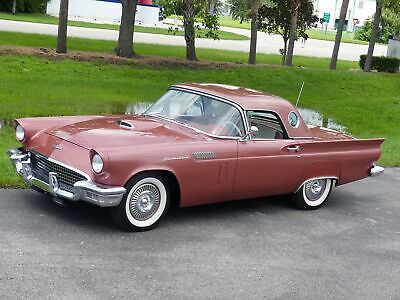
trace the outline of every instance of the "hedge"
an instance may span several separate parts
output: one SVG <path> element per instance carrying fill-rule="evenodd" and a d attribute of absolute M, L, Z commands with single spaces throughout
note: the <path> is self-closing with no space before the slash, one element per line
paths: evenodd
<path fill-rule="evenodd" d="M 371 67 L 372 70 L 376 70 L 379 72 L 384 72 L 395 73 L 399 72 L 400 64 L 400 59 L 393 57 L 388 57 L 382 56 L 378 57 L 373 55 Z M 362 69 L 364 69 L 366 58 L 367 55 L 361 55 L 360 57 L 359 64 Z"/>

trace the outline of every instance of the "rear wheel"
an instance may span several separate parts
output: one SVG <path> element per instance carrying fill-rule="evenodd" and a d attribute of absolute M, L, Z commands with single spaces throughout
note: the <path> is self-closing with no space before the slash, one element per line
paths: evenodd
<path fill-rule="evenodd" d="M 156 173 L 147 173 L 145 174 L 141 174 L 132 178 L 125 187 L 127 191 L 119 205 L 112 209 L 112 216 L 115 223 L 122 228 L 131 231 L 142 231 L 149 230 L 157 226 L 162 217 L 164 216 L 168 209 L 170 200 L 168 181 L 164 178 Z"/>
<path fill-rule="evenodd" d="M 310 210 L 316 209 L 322 206 L 326 201 L 330 193 L 333 186 L 334 180 L 327 178 L 322 179 L 314 179 L 306 181 L 300 189 L 294 194 L 293 198 L 293 202 L 295 206 L 301 209 Z"/>

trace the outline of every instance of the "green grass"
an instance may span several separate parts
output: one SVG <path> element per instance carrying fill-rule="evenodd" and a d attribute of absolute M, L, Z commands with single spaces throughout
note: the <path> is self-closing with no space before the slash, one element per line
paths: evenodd
<path fill-rule="evenodd" d="M 306 31 L 311 39 L 324 40 L 331 41 L 335 41 L 336 31 L 329 30 L 325 32 L 325 30 L 317 29 L 311 29 Z M 237 20 L 232 19 L 232 17 L 228 16 L 222 16 L 219 18 L 221 26 L 231 27 L 235 28 L 248 29 L 250 30 L 250 22 L 245 21 L 241 23 Z M 368 42 L 363 41 L 354 39 L 354 33 L 350 32 L 343 32 L 341 41 L 345 43 L 364 44 L 368 44 Z"/>
<path fill-rule="evenodd" d="M 7 187 L 24 187 L 23 181 L 15 173 L 15 169 L 8 159 L 6 154 L 6 150 L 13 147 L 18 147 L 18 142 L 16 141 L 13 129 L 10 127 L 6 127 L 4 128 L 0 128 L 0 188 Z"/>
<path fill-rule="evenodd" d="M 56 44 L 56 36 L 7 32 L 0 31 L 0 46 L 14 46 L 37 47 L 54 48 Z M 198 48 L 197 51 L 199 59 L 204 60 L 223 62 L 227 62 L 246 63 L 248 58 L 248 54 L 244 52 Z M 71 50 L 81 51 L 102 52 L 112 53 L 116 45 L 116 42 L 110 41 L 82 39 L 78 38 L 68 38 L 68 48 Z M 163 56 L 181 58 L 185 58 L 185 47 L 181 46 L 173 46 L 135 43 L 135 51 L 140 55 L 148 55 Z M 294 66 L 303 66 L 309 68 L 328 68 L 330 60 L 327 58 L 322 58 L 294 56 Z M 261 64 L 268 64 L 281 65 L 281 56 L 272 54 L 257 54 L 257 62 Z M 338 61 L 338 69 L 358 69 L 358 63 L 349 61 Z"/>
<path fill-rule="evenodd" d="M 17 21 L 30 22 L 49 24 L 58 24 L 58 18 L 52 16 L 41 14 L 18 14 L 14 15 L 8 13 L 0 12 L 0 19 Z M 174 35 L 183 36 L 183 31 L 179 30 L 175 32 L 166 28 L 144 27 L 146 26 L 135 25 L 135 32 L 148 33 L 153 34 Z M 78 21 L 69 21 L 68 24 L 69 26 L 90 28 L 94 28 L 114 30 L 119 30 L 119 25 L 113 24 L 101 24 Z M 223 31 L 219 31 L 218 34 L 219 38 L 223 40 L 247 40 L 250 39 L 246 36 L 238 34 Z M 197 36 L 201 38 L 207 38 L 205 35 L 207 30 L 201 29 L 196 31 Z"/>
<path fill-rule="evenodd" d="M 398 128 L 398 117 L 400 113 L 400 102 L 397 96 L 400 92 L 400 84 L 399 75 L 311 69 L 276 67 L 249 67 L 200 69 L 192 68 L 152 66 L 146 65 L 118 65 L 101 62 L 81 62 L 69 60 L 54 61 L 36 57 L 9 55 L 1 55 L 0 60 L 0 118 L 11 119 L 18 117 L 33 116 L 122 113 L 127 104 L 140 101 L 153 101 L 163 94 L 168 85 L 181 82 L 211 82 L 238 85 L 273 93 L 295 102 L 301 82 L 305 81 L 305 87 L 300 106 L 317 110 L 347 127 L 350 133 L 360 138 L 383 137 L 387 139 L 383 147 L 383 155 L 380 163 L 389 166 L 400 166 L 400 132 Z M 12 132 L 8 127 L 0 130 L 0 186 L 21 186 L 22 182 L 14 173 L 5 154 L 6 149 L 16 145 Z"/>
<path fill-rule="evenodd" d="M 336 31 L 326 31 L 318 29 L 311 29 L 307 31 L 307 33 L 311 39 L 324 40 L 331 41 L 335 41 L 336 33 Z M 354 39 L 354 33 L 350 32 L 343 32 L 341 41 L 345 43 L 364 44 L 368 44 L 368 42 L 363 41 Z"/>
<path fill-rule="evenodd" d="M 238 20 L 234 20 L 232 17 L 228 16 L 220 16 L 219 18 L 220 26 L 230 27 L 235 28 L 246 29 L 250 30 L 251 26 L 250 22 L 246 21 L 243 21 L 242 23 Z"/>

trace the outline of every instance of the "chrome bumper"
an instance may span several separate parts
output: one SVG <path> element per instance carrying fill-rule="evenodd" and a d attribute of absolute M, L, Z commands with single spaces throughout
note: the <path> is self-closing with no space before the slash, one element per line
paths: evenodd
<path fill-rule="evenodd" d="M 74 186 L 75 193 L 60 188 L 57 178 L 57 174 L 50 172 L 49 175 L 49 181 L 45 182 L 33 176 L 30 155 L 17 149 L 11 149 L 7 151 L 10 159 L 15 166 L 17 173 L 22 176 L 27 184 L 32 187 L 35 187 L 56 197 L 67 199 L 73 201 L 81 200 L 103 207 L 110 207 L 119 205 L 126 190 L 124 187 L 114 187 L 101 185 L 88 180 L 75 182 Z"/>
<path fill-rule="evenodd" d="M 377 176 L 383 173 L 384 172 L 384 168 L 379 166 L 373 166 L 370 171 L 368 175 L 372 177 Z"/>

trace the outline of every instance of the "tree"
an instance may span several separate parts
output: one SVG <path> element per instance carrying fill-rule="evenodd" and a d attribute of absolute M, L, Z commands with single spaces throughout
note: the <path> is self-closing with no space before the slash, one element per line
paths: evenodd
<path fill-rule="evenodd" d="M 1 0 L 0 3 L 0 11 L 4 11 L 14 13 L 18 12 L 22 13 L 44 13 L 46 10 L 48 0 Z"/>
<path fill-rule="evenodd" d="M 250 19 L 250 4 L 249 0 L 228 0 L 228 3 L 230 7 L 230 12 L 233 19 L 237 20 L 241 23 Z"/>
<path fill-rule="evenodd" d="M 364 67 L 364 71 L 366 72 L 370 72 L 372 63 L 372 59 L 375 45 L 377 38 L 379 29 L 379 25 L 381 21 L 382 13 L 383 8 L 386 7 L 396 12 L 400 12 L 400 4 L 398 0 L 376 0 L 376 8 L 371 34 L 367 55 Z"/>
<path fill-rule="evenodd" d="M 260 30 L 270 33 L 278 34 L 282 36 L 284 44 L 284 48 L 280 50 L 282 57 L 282 65 L 285 61 L 287 50 L 287 46 L 289 38 L 291 10 L 290 12 L 291 0 L 272 0 L 270 4 L 262 5 L 259 10 L 258 17 L 258 24 Z M 307 40 L 308 36 L 306 30 L 312 27 L 312 25 L 318 21 L 318 17 L 314 13 L 314 7 L 312 2 L 308 0 L 300 0 L 301 4 L 298 11 L 298 18 L 296 32 L 296 36 L 297 38 L 301 37 Z"/>
<path fill-rule="evenodd" d="M 12 9 L 12 14 L 16 15 L 14 14 L 16 14 L 17 0 L 13 0 Z"/>
<path fill-rule="evenodd" d="M 385 9 L 382 13 L 381 23 L 379 27 L 378 34 L 376 38 L 376 42 L 383 44 L 387 44 L 390 35 L 396 36 L 400 36 L 400 19 L 395 11 L 391 9 Z M 363 25 L 357 31 L 354 35 L 354 38 L 358 40 L 363 41 L 369 42 L 371 38 L 372 25 L 374 20 L 373 19 L 366 20 Z"/>
<path fill-rule="evenodd" d="M 197 61 L 196 46 L 195 48 L 196 29 L 200 29 L 200 25 L 195 23 L 195 21 L 201 23 L 203 27 L 207 29 L 205 36 L 214 39 L 218 39 L 218 32 L 219 26 L 217 12 L 218 1 L 210 2 L 211 0 L 160 0 L 158 3 L 163 7 L 165 15 L 176 15 L 183 16 L 184 36 L 186 44 L 186 59 L 193 61 Z M 213 4 L 213 8 L 214 14 L 210 14 L 210 9 Z"/>
<path fill-rule="evenodd" d="M 240 22 L 250 20 L 251 24 L 251 33 L 249 54 L 248 63 L 251 64 L 255 64 L 256 62 L 257 35 L 258 25 L 258 13 L 261 5 L 269 3 L 270 0 L 227 0 L 231 7 L 231 14 L 233 19 L 240 20 Z"/>
<path fill-rule="evenodd" d="M 397 14 L 391 9 L 385 9 L 382 13 L 381 23 L 378 31 L 377 40 L 378 43 L 386 44 L 388 41 L 390 35 L 396 36 L 400 37 L 400 19 Z M 358 29 L 355 34 L 355 39 L 365 41 L 370 41 L 373 22 L 373 18 L 364 22 L 363 26 Z"/>
<path fill-rule="evenodd" d="M 338 25 L 336 35 L 334 47 L 331 59 L 330 68 L 331 70 L 335 70 L 336 68 L 337 63 L 340 44 L 341 43 L 342 33 L 344 28 L 347 12 L 349 1 L 350 0 L 343 0 L 342 2 Z"/>
<path fill-rule="evenodd" d="M 299 0 L 291 0 L 291 10 L 290 8 L 291 16 L 290 21 L 289 40 L 288 47 L 284 65 L 288 66 L 292 66 L 292 62 L 294 49 L 294 43 L 296 39 L 296 33 L 298 17 L 298 12 L 300 4 Z"/>
<path fill-rule="evenodd" d="M 258 11 L 261 5 L 261 0 L 250 0 L 250 4 L 251 8 L 250 12 L 251 18 L 251 30 L 250 45 L 248 61 L 249 64 L 256 64 L 257 41 L 258 23 Z"/>
<path fill-rule="evenodd" d="M 67 34 L 68 16 L 68 12 L 69 0 L 61 0 L 60 3 L 59 17 L 58 32 L 57 45 L 56 52 L 59 53 L 66 53 L 67 51 Z"/>
<path fill-rule="evenodd" d="M 121 22 L 119 30 L 119 34 L 118 43 L 115 51 L 118 56 L 127 57 L 131 57 L 134 55 L 133 42 L 134 28 L 135 18 L 136 12 L 137 0 L 121 0 L 122 8 Z"/>

